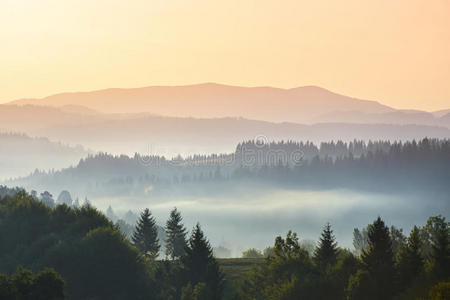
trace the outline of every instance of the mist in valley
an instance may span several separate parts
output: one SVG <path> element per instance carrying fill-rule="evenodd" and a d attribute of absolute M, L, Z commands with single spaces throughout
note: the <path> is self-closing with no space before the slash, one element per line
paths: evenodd
<path fill-rule="evenodd" d="M 230 249 L 229 256 L 239 257 L 244 250 L 251 248 L 264 249 L 272 245 L 275 237 L 291 230 L 297 232 L 302 240 L 316 241 L 325 223 L 332 224 L 340 246 L 352 249 L 352 232 L 355 227 L 362 228 L 381 215 L 387 222 L 408 232 L 414 224 L 423 224 L 430 215 L 449 215 L 448 188 L 446 183 L 450 170 L 450 144 L 448 140 L 431 139 L 403 142 L 378 141 L 324 142 L 318 144 L 288 141 L 269 142 L 265 139 L 238 143 L 235 152 L 227 154 L 200 155 L 167 159 L 163 156 L 94 154 L 84 158 L 77 164 L 60 170 L 36 172 L 30 175 L 4 181 L 9 186 L 20 186 L 38 196 L 45 191 L 49 191 L 57 205 L 61 203 L 60 194 L 63 189 L 71 194 L 69 205 L 76 199 L 78 205 L 82 205 L 85 200 L 102 211 L 115 222 L 123 218 L 132 228 L 140 212 L 148 208 L 155 217 L 158 225 L 163 228 L 171 210 L 176 207 L 181 211 L 186 227 L 190 230 L 197 222 L 201 223 L 213 246 Z M 134 215 L 134 219 L 126 216 Z"/>
<path fill-rule="evenodd" d="M 164 226 L 171 209 L 177 207 L 181 212 L 187 228 L 191 230 L 198 221 L 202 225 L 213 246 L 221 246 L 230 249 L 232 257 L 240 257 L 243 251 L 253 247 L 262 250 L 269 246 L 273 246 L 275 236 L 284 235 L 290 230 L 297 232 L 301 240 L 316 241 L 325 223 L 330 222 L 341 247 L 346 247 L 353 251 L 352 238 L 353 229 L 367 227 L 368 221 L 380 216 L 390 225 L 402 228 L 408 233 L 414 224 L 424 224 L 430 215 L 449 215 L 448 198 L 431 195 L 427 197 L 410 194 L 363 193 L 349 190 L 330 190 L 324 191 L 306 190 L 302 191 L 277 189 L 271 190 L 264 189 L 260 191 L 249 191 L 233 195 L 204 197 L 151 197 L 89 198 L 92 204 L 104 211 L 110 206 L 118 216 L 124 216 L 129 209 L 137 213 L 148 207 L 156 218 L 158 224 Z"/>

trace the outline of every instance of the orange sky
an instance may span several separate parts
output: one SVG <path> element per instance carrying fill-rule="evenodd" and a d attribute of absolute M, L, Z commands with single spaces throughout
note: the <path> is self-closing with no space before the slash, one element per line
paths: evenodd
<path fill-rule="evenodd" d="M 397 108 L 414 108 L 428 110 L 450 108 L 450 1 L 446 0 L 353 0 L 327 1 L 275 0 L 126 0 L 0 0 L 0 102 L 26 97 L 40 97 L 63 91 L 80 91 L 114 87 L 131 87 L 212 82 L 250 86 L 267 85 L 286 88 L 307 85 L 318 85 L 336 92 L 360 98 L 377 100 Z"/>

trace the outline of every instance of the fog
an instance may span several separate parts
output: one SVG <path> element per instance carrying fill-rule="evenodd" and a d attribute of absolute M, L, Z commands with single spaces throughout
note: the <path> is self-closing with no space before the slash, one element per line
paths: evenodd
<path fill-rule="evenodd" d="M 97 198 L 89 199 L 94 206 L 104 211 L 110 204 L 118 216 L 129 210 L 136 212 L 147 206 L 152 211 L 159 225 L 163 226 L 172 208 L 177 207 L 182 213 L 186 227 L 190 230 L 198 220 L 201 224 L 213 246 L 223 246 L 231 250 L 233 256 L 240 256 L 243 250 L 253 247 L 262 250 L 268 246 L 272 246 L 276 235 L 285 235 L 289 229 L 297 232 L 301 240 L 317 240 L 325 223 L 330 222 L 340 246 L 352 249 L 352 232 L 355 227 L 364 227 L 378 216 L 382 217 L 387 224 L 402 228 L 407 234 L 414 224 L 423 225 L 429 216 L 440 214 L 449 215 L 449 204 L 444 197 L 435 196 L 432 202 L 420 196 L 404 195 L 371 194 L 345 190 L 314 191 L 310 190 L 286 190 L 278 189 L 238 194 L 234 196 L 189 197 L 159 197 L 133 198 L 129 197 L 115 198 Z"/>

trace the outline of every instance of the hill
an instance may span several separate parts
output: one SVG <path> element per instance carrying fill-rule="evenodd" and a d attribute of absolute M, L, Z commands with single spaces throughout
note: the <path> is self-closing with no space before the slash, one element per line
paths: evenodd
<path fill-rule="evenodd" d="M 350 141 L 354 139 L 370 140 L 397 140 L 420 139 L 425 137 L 440 138 L 450 138 L 450 129 L 443 126 L 383 124 L 376 123 L 370 124 L 348 123 L 337 122 L 308 125 L 287 122 L 279 123 L 253 120 L 242 118 L 197 118 L 163 117 L 147 113 L 131 114 L 126 113 L 116 114 L 96 113 L 79 109 L 69 112 L 62 108 L 28 105 L 23 106 L 11 105 L 0 105 L 0 129 L 7 131 L 20 131 L 32 136 L 44 136 L 50 139 L 70 144 L 79 144 L 91 149 L 118 154 L 134 154 L 135 152 L 166 155 L 220 153 L 233 151 L 236 144 L 242 141 L 262 137 L 267 140 L 292 140 L 320 142 L 326 140 L 339 140 Z"/>
<path fill-rule="evenodd" d="M 36 169 L 46 170 L 52 168 L 63 168 L 77 163 L 81 158 L 86 156 L 89 152 L 80 146 L 72 147 L 59 143 L 49 141 L 47 138 L 32 138 L 26 135 L 20 134 L 0 133 L 0 179 L 9 178 L 29 174 Z"/>
<path fill-rule="evenodd" d="M 374 101 L 362 100 L 337 94 L 319 87 L 309 86 L 287 89 L 267 87 L 245 87 L 231 86 L 212 83 L 194 85 L 180 86 L 153 86 L 140 88 L 122 89 L 110 89 L 87 92 L 65 93 L 53 95 L 40 99 L 26 99 L 18 100 L 8 103 L 21 105 L 28 104 L 59 107 L 69 105 L 81 105 L 105 113 L 133 113 L 148 112 L 165 116 L 211 118 L 226 117 L 239 117 L 276 122 L 307 122 L 312 118 L 335 111 L 343 111 L 354 110 L 366 113 L 378 113 L 394 111 L 393 109 Z"/>

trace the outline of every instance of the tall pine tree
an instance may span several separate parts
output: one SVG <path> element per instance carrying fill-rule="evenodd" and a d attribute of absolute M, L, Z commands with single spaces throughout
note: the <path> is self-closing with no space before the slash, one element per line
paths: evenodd
<path fill-rule="evenodd" d="M 157 256 L 160 248 L 159 241 L 157 235 L 157 228 L 155 220 L 152 216 L 148 208 L 146 208 L 141 214 L 136 226 L 134 232 L 132 236 L 132 241 L 135 246 L 147 257 L 153 257 L 153 258 Z"/>
<path fill-rule="evenodd" d="M 414 226 L 407 241 L 407 245 L 400 251 L 399 262 L 399 277 L 401 286 L 403 289 L 409 286 L 416 284 L 419 277 L 424 271 L 424 261 L 421 250 L 422 244 L 420 238 L 420 230 L 415 226 Z"/>
<path fill-rule="evenodd" d="M 185 253 L 185 249 L 187 245 L 186 236 L 186 230 L 181 222 L 182 222 L 182 218 L 180 212 L 175 208 L 170 212 L 170 217 L 166 224 L 166 232 L 167 236 L 166 241 L 166 255 L 172 259 L 180 258 Z"/>
<path fill-rule="evenodd" d="M 434 222 L 435 232 L 434 236 L 432 238 L 432 244 L 431 242 L 432 249 L 431 254 L 432 264 L 432 268 L 433 274 L 437 280 L 450 280 L 450 232 L 448 224 L 445 220 L 445 217 L 438 216 L 434 218 L 438 221 Z"/>
<path fill-rule="evenodd" d="M 395 298 L 396 290 L 396 273 L 392 243 L 389 232 L 389 228 L 385 224 L 379 216 L 369 227 L 368 234 L 368 242 L 367 249 L 363 251 L 361 257 L 364 268 L 360 270 L 350 278 L 348 290 L 348 299 L 353 299 L 357 300 L 361 299 L 374 300 L 382 299 L 386 300 Z"/>
<path fill-rule="evenodd" d="M 382 219 L 379 216 L 369 228 L 368 235 L 368 249 L 362 253 L 362 260 L 368 273 L 373 286 L 376 288 L 370 292 L 370 293 L 374 299 L 390 299 L 394 298 L 395 290 L 395 266 L 393 250 L 389 230 Z"/>
<path fill-rule="evenodd" d="M 204 299 L 218 300 L 223 298 L 223 275 L 216 260 L 213 256 L 213 251 L 198 223 L 194 228 L 189 241 L 188 245 L 185 249 L 185 254 L 181 259 L 183 265 L 185 270 L 185 280 L 186 284 L 191 284 L 193 287 L 203 283 L 206 284 L 206 293 L 207 297 Z"/>
<path fill-rule="evenodd" d="M 327 223 L 321 235 L 318 246 L 315 250 L 313 259 L 316 264 L 321 271 L 325 271 L 329 267 L 331 267 L 335 265 L 337 261 L 337 244 L 334 237 L 333 232 L 329 223 Z"/>

